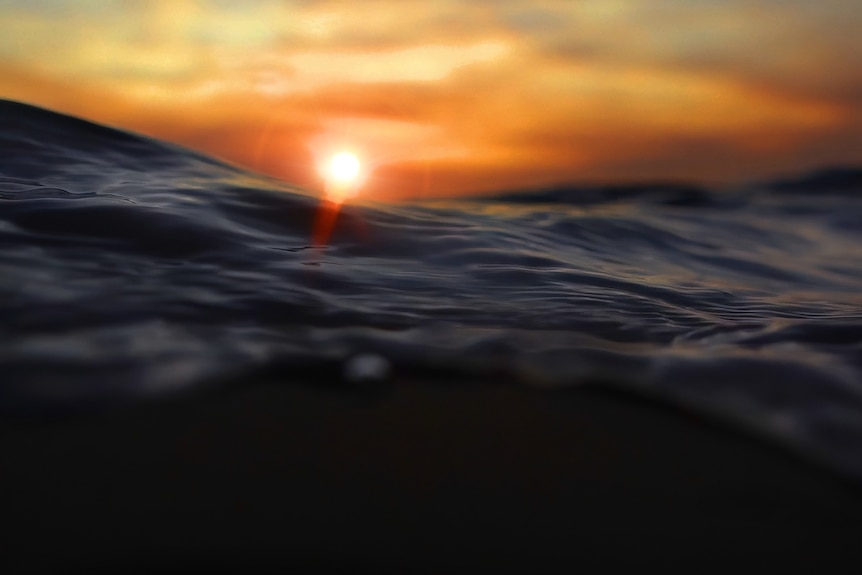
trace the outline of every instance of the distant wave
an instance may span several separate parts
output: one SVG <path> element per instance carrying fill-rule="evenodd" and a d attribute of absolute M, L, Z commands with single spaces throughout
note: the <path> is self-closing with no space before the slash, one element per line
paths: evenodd
<path fill-rule="evenodd" d="M 766 195 L 778 193 L 808 195 L 819 197 L 830 195 L 857 195 L 862 187 L 862 168 L 836 166 L 800 176 L 733 188 L 717 190 L 689 183 L 670 182 L 600 185 L 570 185 L 548 186 L 536 189 L 502 193 L 474 198 L 478 201 L 497 201 L 524 204 L 557 204 L 580 205 L 633 201 L 683 207 L 705 207 L 738 206 L 739 202 L 749 202 L 751 194 Z"/>
<path fill-rule="evenodd" d="M 723 190 L 683 183 L 606 186 L 564 186 L 478 198 L 395 205 L 363 203 L 343 207 L 327 246 L 311 246 L 320 201 L 308 192 L 175 146 L 15 102 L 0 101 L 0 374 L 0 405 L 5 416 L 91 411 L 206 384 L 266 372 L 288 380 L 298 372 L 337 373 L 346 358 L 366 350 L 382 354 L 401 372 L 444 371 L 492 381 L 501 377 L 553 388 L 597 380 L 651 393 L 763 429 L 862 479 L 862 254 L 862 189 L 859 168 L 837 168 L 795 178 Z"/>

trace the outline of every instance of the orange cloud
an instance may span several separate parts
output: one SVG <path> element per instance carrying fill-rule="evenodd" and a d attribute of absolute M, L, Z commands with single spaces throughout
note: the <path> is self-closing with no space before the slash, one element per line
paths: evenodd
<path fill-rule="evenodd" d="M 140 1 L 121 9 L 90 2 L 57 2 L 61 12 L 44 9 L 48 2 L 7 8 L 0 40 L 0 97 L 11 97 L 177 142 L 302 185 L 317 186 L 319 156 L 343 144 L 358 149 L 377 168 L 367 191 L 380 197 L 453 194 L 572 180 L 652 178 L 740 179 L 815 163 L 862 161 L 862 83 L 858 51 L 848 50 L 859 16 L 840 0 L 826 0 L 820 9 L 797 0 L 712 3 L 680 0 L 532 1 L 423 2 L 379 0 L 363 1 L 360 18 L 354 3 L 332 0 L 311 3 L 258 0 L 238 6 L 205 0 Z"/>

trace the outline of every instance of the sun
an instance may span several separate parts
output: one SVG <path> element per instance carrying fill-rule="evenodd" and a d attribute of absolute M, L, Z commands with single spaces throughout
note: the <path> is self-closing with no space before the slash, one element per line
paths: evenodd
<path fill-rule="evenodd" d="M 361 164 L 356 155 L 347 151 L 342 151 L 332 156 L 329 162 L 321 172 L 325 176 L 324 199 L 317 211 L 313 235 L 313 245 L 322 246 L 328 242 L 335 224 L 339 212 L 343 203 L 357 195 L 366 174 L 361 174 Z"/>
<path fill-rule="evenodd" d="M 337 182 L 346 183 L 352 182 L 358 176 L 360 169 L 360 162 L 355 154 L 348 152 L 339 152 L 332 157 L 328 166 L 329 177 Z"/>

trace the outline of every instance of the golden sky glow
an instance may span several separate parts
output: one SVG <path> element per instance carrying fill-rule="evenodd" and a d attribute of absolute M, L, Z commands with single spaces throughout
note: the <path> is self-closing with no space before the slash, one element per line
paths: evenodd
<path fill-rule="evenodd" d="M 357 152 L 368 175 L 362 194 L 375 197 L 453 194 L 572 181 L 672 178 L 732 181 L 827 164 L 862 162 L 862 15 L 857 0 L 427 0 L 113 0 L 0 0 L 0 97 L 18 99 L 173 141 L 308 187 L 320 187 L 320 164 L 345 147 Z"/>

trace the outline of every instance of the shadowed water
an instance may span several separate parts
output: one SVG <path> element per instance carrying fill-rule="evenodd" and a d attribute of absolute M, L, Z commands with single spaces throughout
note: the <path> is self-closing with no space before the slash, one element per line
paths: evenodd
<path fill-rule="evenodd" d="M 750 423 L 828 460 L 851 475 L 862 474 L 862 336 L 862 171 L 833 170 L 798 179 L 719 191 L 682 185 L 659 185 L 547 189 L 478 199 L 390 205 L 369 203 L 344 206 L 327 248 L 310 247 L 319 201 L 301 190 L 163 143 L 15 103 L 0 101 L 0 404 L 6 415 L 100 409 L 276 367 L 285 381 L 313 366 L 336 366 L 355 353 L 373 350 L 386 356 L 398 371 L 437 370 L 514 378 L 530 385 L 566 386 L 589 380 L 613 381 Z"/>

